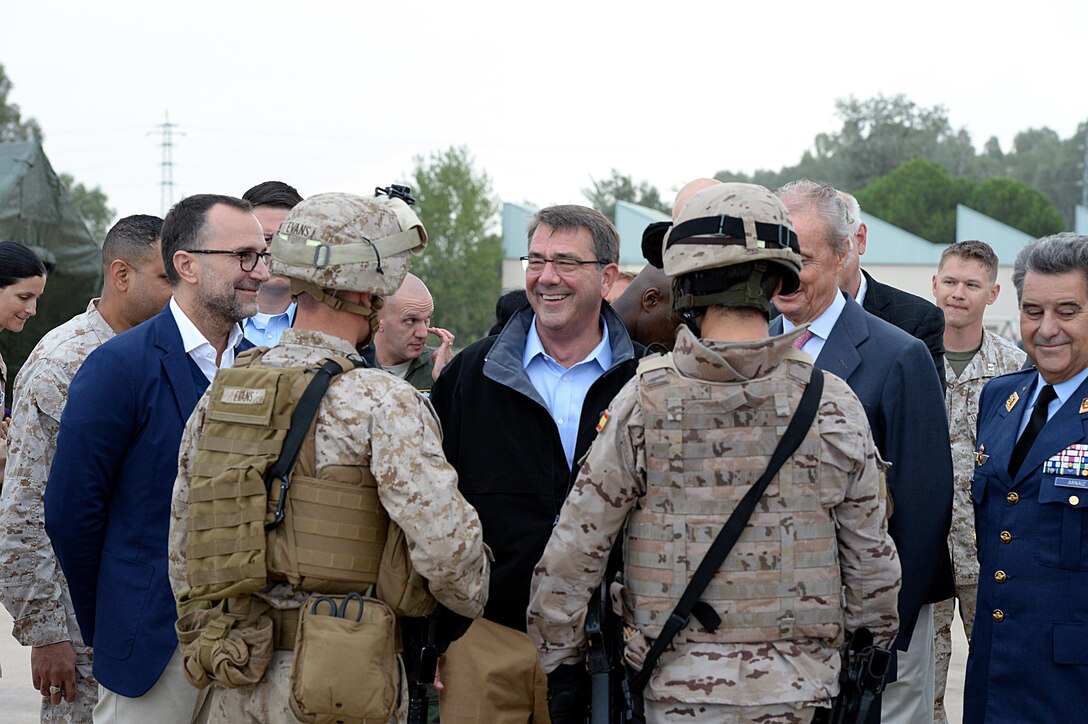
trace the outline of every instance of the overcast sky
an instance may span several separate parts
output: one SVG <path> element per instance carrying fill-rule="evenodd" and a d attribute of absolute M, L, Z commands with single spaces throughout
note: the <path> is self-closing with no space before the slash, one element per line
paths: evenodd
<path fill-rule="evenodd" d="M 45 149 L 55 169 L 104 189 L 119 214 L 160 213 L 160 125 L 166 111 L 180 134 L 174 138 L 174 198 L 203 191 L 238 195 L 257 182 L 275 178 L 295 185 L 304 196 L 325 191 L 372 192 L 375 185 L 407 180 L 415 158 L 454 145 L 466 145 L 502 200 L 536 204 L 585 203 L 581 190 L 614 169 L 657 185 L 668 198 L 685 181 L 724 169 L 747 171 L 796 163 L 818 133 L 838 130 L 835 99 L 903 93 L 922 106 L 944 104 L 955 127 L 966 127 L 977 148 L 994 135 L 1006 150 L 1017 131 L 1047 125 L 1066 139 L 1088 117 L 1084 49 L 1088 34 L 1088 4 L 1082 1 L 984 2 L 652 2 L 324 2 L 69 2 L 0 0 L 0 60 L 15 87 L 10 99 L 45 129 Z"/>

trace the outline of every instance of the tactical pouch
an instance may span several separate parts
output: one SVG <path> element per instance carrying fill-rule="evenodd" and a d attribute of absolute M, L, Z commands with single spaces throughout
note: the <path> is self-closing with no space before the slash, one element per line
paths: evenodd
<path fill-rule="evenodd" d="M 377 596 L 391 607 L 397 616 L 413 618 L 427 616 L 435 610 L 436 602 L 429 592 L 426 581 L 414 568 L 409 557 L 407 540 L 399 525 L 390 520 L 378 574 L 377 585 Z"/>
<path fill-rule="evenodd" d="M 270 661 L 273 650 L 273 622 L 269 617 L 255 612 L 247 604 L 238 612 L 228 612 L 228 603 L 239 601 L 232 599 L 221 603 L 214 608 L 190 612 L 177 621 L 175 626 L 182 652 L 184 673 L 190 684 L 197 688 L 203 688 L 215 681 L 228 689 L 256 683 L 261 679 Z"/>
<path fill-rule="evenodd" d="M 291 673 L 291 709 L 298 719 L 309 724 L 388 724 L 396 709 L 400 676 L 398 661 L 394 650 L 395 616 L 389 607 L 377 599 L 354 594 L 346 596 L 312 595 L 302 607 Z"/>

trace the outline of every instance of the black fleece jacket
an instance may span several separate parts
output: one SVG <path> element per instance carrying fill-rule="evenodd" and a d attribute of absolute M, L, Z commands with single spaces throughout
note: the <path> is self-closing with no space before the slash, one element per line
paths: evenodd
<path fill-rule="evenodd" d="M 575 470 L 568 468 L 558 429 L 522 366 L 525 339 L 534 314 L 530 307 L 519 311 L 499 334 L 471 344 L 451 361 L 433 386 L 430 399 L 442 423 L 445 455 L 458 472 L 460 490 L 480 515 L 484 539 L 494 554 L 485 618 L 524 632 L 532 571 L 541 556 L 581 461 L 595 436 L 600 415 L 634 373 L 644 348 L 632 342 L 619 318 L 607 304 L 602 304 L 613 357 L 611 367 L 592 385 L 583 403 L 574 455 Z"/>

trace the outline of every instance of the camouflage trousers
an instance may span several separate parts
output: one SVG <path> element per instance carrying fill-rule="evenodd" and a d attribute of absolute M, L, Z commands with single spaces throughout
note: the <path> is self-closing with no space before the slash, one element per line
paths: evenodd
<path fill-rule="evenodd" d="M 90 648 L 80 646 L 76 648 L 76 700 L 70 703 L 63 699 L 55 707 L 48 698 L 43 697 L 41 707 L 40 720 L 42 724 L 91 724 L 93 710 L 98 700 L 99 686 L 92 673 L 92 656 Z"/>
<path fill-rule="evenodd" d="M 761 724 L 810 724 L 816 711 L 814 708 L 797 708 L 787 705 L 737 706 L 714 704 L 688 704 L 645 700 L 645 716 L 648 724 L 662 724 L 704 722 L 719 724 L 745 724 L 757 722 Z"/>
<path fill-rule="evenodd" d="M 935 705 L 934 720 L 935 724 L 948 724 L 944 706 L 944 698 L 951 655 L 951 630 L 956 602 L 959 601 L 959 612 L 965 635 L 969 642 L 975 614 L 977 591 L 977 583 L 966 585 L 956 584 L 956 597 L 934 604 L 935 650 Z"/>

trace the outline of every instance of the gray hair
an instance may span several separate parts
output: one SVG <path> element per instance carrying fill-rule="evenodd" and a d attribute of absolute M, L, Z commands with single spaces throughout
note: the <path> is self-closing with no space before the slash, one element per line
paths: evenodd
<path fill-rule="evenodd" d="M 807 179 L 802 179 L 785 185 L 776 190 L 775 194 L 780 198 L 792 214 L 795 210 L 804 209 L 812 212 L 820 219 L 825 228 L 825 237 L 834 252 L 838 254 L 847 253 L 851 247 L 853 233 L 847 206 L 835 188 Z"/>
<path fill-rule="evenodd" d="M 839 190 L 838 194 L 846 206 L 847 212 L 847 220 L 849 225 L 851 236 L 856 235 L 862 223 L 860 206 L 855 197 L 847 192 Z"/>
<path fill-rule="evenodd" d="M 1018 254 L 1014 264 L 1013 281 L 1017 294 L 1018 303 L 1022 300 L 1023 285 L 1025 276 L 1028 271 L 1046 275 L 1059 275 L 1078 270 L 1085 275 L 1088 284 L 1088 236 L 1069 232 L 1063 232 L 1035 240 L 1026 245 Z"/>
<path fill-rule="evenodd" d="M 604 215 L 592 208 L 576 205 L 560 205 L 541 209 L 533 216 L 528 226 L 528 240 L 530 244 L 538 227 L 543 224 L 551 229 L 568 231 L 584 228 L 590 232 L 593 241 L 592 250 L 601 267 L 610 264 L 618 263 L 620 241 L 616 228 Z"/>

